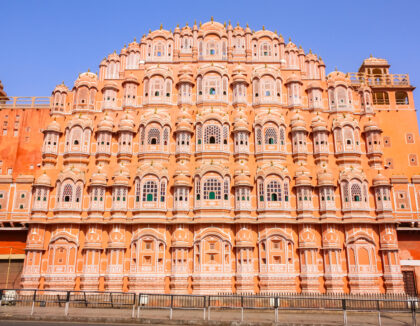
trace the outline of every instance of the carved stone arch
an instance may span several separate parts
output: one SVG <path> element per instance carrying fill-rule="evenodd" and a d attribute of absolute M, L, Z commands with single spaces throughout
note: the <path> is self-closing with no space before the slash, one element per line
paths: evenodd
<path fill-rule="evenodd" d="M 287 241 L 292 243 L 294 245 L 295 243 L 291 235 L 288 234 L 283 230 L 279 228 L 274 228 L 276 229 L 272 229 L 265 232 L 265 234 L 261 235 L 258 240 L 258 243 L 268 240 L 274 237 L 280 237 Z"/>
<path fill-rule="evenodd" d="M 214 236 L 219 238 L 223 241 L 224 241 L 228 242 L 232 247 L 232 239 L 230 235 L 226 232 L 216 227 L 209 227 L 202 229 L 197 233 L 194 236 L 194 243 L 195 243 L 199 242 L 205 238 L 210 236 Z"/>
<path fill-rule="evenodd" d="M 201 66 L 198 70 L 197 77 L 201 76 L 202 77 L 210 73 L 215 73 L 219 75 L 220 75 L 221 78 L 225 76 L 228 77 L 229 77 L 227 69 L 225 66 L 223 66 L 215 64 L 208 64 Z"/>
<path fill-rule="evenodd" d="M 139 230 L 141 231 L 136 231 L 133 235 L 131 241 L 131 243 L 135 242 L 142 238 L 147 237 L 147 236 L 155 238 L 158 241 L 160 241 L 164 243 L 166 247 L 166 238 L 165 234 L 162 235 L 161 233 L 154 229 L 150 228 L 146 228 L 144 229 Z"/>
<path fill-rule="evenodd" d="M 70 243 L 74 243 L 76 247 L 80 247 L 79 246 L 78 238 L 77 237 L 73 235 L 63 231 L 59 231 L 50 239 L 49 244 L 49 245 L 53 244 L 60 239 L 63 239 Z"/>
<path fill-rule="evenodd" d="M 360 240 L 364 240 L 374 246 L 375 246 L 375 241 L 371 235 L 364 231 L 360 230 L 352 234 L 348 236 L 348 237 L 346 240 L 345 245 L 348 246 L 351 244 L 359 242 Z"/>
<path fill-rule="evenodd" d="M 217 165 L 211 165 L 207 164 L 205 165 L 200 167 L 200 169 L 197 169 L 194 175 L 194 177 L 198 176 L 198 177 L 202 178 L 207 174 L 211 172 L 213 172 L 220 175 L 221 178 L 229 177 L 230 179 L 230 174 L 228 170 L 224 167 Z"/>

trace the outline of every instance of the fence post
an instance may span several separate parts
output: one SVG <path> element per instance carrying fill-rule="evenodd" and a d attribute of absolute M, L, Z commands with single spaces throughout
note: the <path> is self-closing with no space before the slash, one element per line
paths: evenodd
<path fill-rule="evenodd" d="M 279 301 L 279 297 L 275 297 L 274 300 L 275 316 L 275 323 L 279 322 L 278 321 L 278 313 Z"/>
<path fill-rule="evenodd" d="M 418 300 L 414 301 L 415 300 L 411 301 L 411 305 L 412 317 L 412 326 L 416 326 L 416 307 L 417 301 Z"/>
<path fill-rule="evenodd" d="M 347 326 L 347 318 L 346 303 L 346 299 L 342 299 L 342 303 L 343 315 L 343 322 L 344 326 Z"/>
<path fill-rule="evenodd" d="M 138 319 L 140 318 L 140 314 L 141 298 L 141 293 L 139 293 L 138 296 L 138 300 L 137 313 L 137 317 Z"/>
<path fill-rule="evenodd" d="M 66 299 L 65 308 L 65 316 L 68 316 L 69 310 L 70 293 L 70 291 L 67 291 Z"/>
<path fill-rule="evenodd" d="M 243 296 L 241 296 L 241 322 L 245 321 L 244 320 L 244 306 L 243 302 L 244 304 Z"/>
<path fill-rule="evenodd" d="M 209 320 L 210 322 L 211 318 L 211 309 L 210 300 L 210 296 L 207 297 L 208 302 L 207 303 L 208 311 L 207 320 Z"/>
<path fill-rule="evenodd" d="M 34 310 L 36 298 L 36 291 L 38 290 L 34 290 L 33 299 L 31 311 L 31 317 L 34 313 Z"/>
<path fill-rule="evenodd" d="M 171 295 L 171 299 L 170 314 L 170 320 L 172 320 L 173 314 L 173 295 Z"/>
<path fill-rule="evenodd" d="M 134 298 L 133 302 L 132 317 L 133 320 L 135 318 L 135 314 L 136 300 L 137 297 L 136 294 L 133 294 L 133 300 Z"/>
<path fill-rule="evenodd" d="M 379 326 L 383 325 L 381 323 L 381 313 L 380 306 L 380 302 L 381 301 L 377 300 L 377 304 L 378 316 L 378 324 Z"/>
<path fill-rule="evenodd" d="M 203 320 L 206 320 L 206 296 L 203 296 Z"/>

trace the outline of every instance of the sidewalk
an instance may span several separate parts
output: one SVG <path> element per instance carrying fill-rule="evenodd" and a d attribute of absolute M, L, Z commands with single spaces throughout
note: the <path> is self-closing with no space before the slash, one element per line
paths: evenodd
<path fill-rule="evenodd" d="M 135 311 L 128 309 L 69 308 L 67 317 L 64 307 L 35 307 L 31 317 L 32 306 L 0 306 L 0 320 L 23 320 L 91 322 L 110 324 L 115 323 L 137 324 L 184 325 L 249 325 L 313 325 L 322 326 L 343 325 L 343 312 L 333 311 L 278 311 L 278 317 L 279 323 L 275 324 L 274 311 L 244 310 L 243 321 L 241 323 L 241 310 L 212 310 L 210 314 L 211 320 L 203 320 L 203 310 L 174 310 L 170 321 L 170 310 L 145 310 Z M 347 316 L 348 325 L 362 326 L 379 325 L 378 312 L 349 312 Z M 382 326 L 412 325 L 412 315 L 407 313 L 381 313 Z M 205 317 L 208 318 L 208 312 Z"/>

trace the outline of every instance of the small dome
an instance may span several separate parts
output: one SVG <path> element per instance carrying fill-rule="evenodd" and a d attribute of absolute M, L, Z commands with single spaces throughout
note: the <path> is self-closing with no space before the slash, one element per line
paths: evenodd
<path fill-rule="evenodd" d="M 128 187 L 129 185 L 129 176 L 127 176 L 127 172 L 122 169 L 118 169 L 114 174 L 113 179 L 113 185 L 118 186 L 124 186 Z"/>
<path fill-rule="evenodd" d="M 245 116 L 243 115 L 239 115 L 235 117 L 233 125 L 233 131 L 244 131 L 249 132 L 249 124 Z"/>
<path fill-rule="evenodd" d="M 120 61 L 120 58 L 118 54 L 114 51 L 113 53 L 108 56 L 108 60 L 111 61 Z"/>
<path fill-rule="evenodd" d="M 311 123 L 311 127 L 315 133 L 315 131 L 328 131 L 327 127 L 327 123 L 321 116 L 317 115 L 312 119 Z"/>
<path fill-rule="evenodd" d="M 134 128 L 135 124 L 133 119 L 131 115 L 127 113 L 120 121 L 119 125 L 118 127 L 119 131 L 125 131 L 134 132 Z"/>
<path fill-rule="evenodd" d="M 364 132 L 375 131 L 383 132 L 382 131 L 382 130 L 378 125 L 375 120 L 371 119 L 370 118 L 366 124 L 365 124 L 364 128 Z"/>
<path fill-rule="evenodd" d="M 64 83 L 63 81 L 62 83 L 56 86 L 53 92 L 54 93 L 59 92 L 63 93 L 67 93 L 69 90 L 68 88 Z"/>
<path fill-rule="evenodd" d="M 305 167 L 305 166 L 301 165 L 296 169 L 295 176 L 296 182 L 296 186 L 306 186 L 304 185 L 310 186 L 311 184 L 311 178 L 309 170 Z"/>
<path fill-rule="evenodd" d="M 45 130 L 46 131 L 62 132 L 61 131 L 61 127 L 59 123 L 54 119 L 54 120 L 50 122 Z"/>
<path fill-rule="evenodd" d="M 189 177 L 187 175 L 183 174 L 179 174 L 174 177 L 174 186 L 180 186 L 187 187 L 191 187 L 191 181 Z"/>
<path fill-rule="evenodd" d="M 379 186 L 388 186 L 390 185 L 389 180 L 388 178 L 380 173 L 378 173 L 373 179 L 373 185 L 374 187 Z"/>
<path fill-rule="evenodd" d="M 291 123 L 292 131 L 295 131 L 302 130 L 306 131 L 306 125 L 305 121 L 302 116 L 298 113 L 296 113 L 291 119 Z"/>
<path fill-rule="evenodd" d="M 51 178 L 45 172 L 39 176 L 36 180 L 34 184 L 36 186 L 42 186 L 51 187 Z"/>
<path fill-rule="evenodd" d="M 93 173 L 91 178 L 90 181 L 90 185 L 101 186 L 106 186 L 107 184 L 107 175 L 99 170 L 94 173 Z"/>
<path fill-rule="evenodd" d="M 286 85 L 293 82 L 295 83 L 299 83 L 302 84 L 301 78 L 297 75 L 294 73 L 292 73 L 286 80 Z"/>
<path fill-rule="evenodd" d="M 139 85 L 139 82 L 137 78 L 131 73 L 130 75 L 123 79 L 125 80 L 122 81 L 122 85 L 126 84 L 127 83 L 134 83 L 138 85 Z"/>
<path fill-rule="evenodd" d="M 235 66 L 232 73 L 232 81 L 235 82 L 243 82 L 248 84 L 247 79 L 247 73 L 244 67 L 240 64 L 239 64 Z"/>
<path fill-rule="evenodd" d="M 100 131 L 105 131 L 112 132 L 114 127 L 113 120 L 108 114 L 104 114 L 102 120 L 99 121 L 97 126 L 97 130 Z"/>
<path fill-rule="evenodd" d="M 241 174 L 234 177 L 234 185 L 235 187 L 242 186 L 252 187 L 252 183 L 251 182 L 250 177 L 244 174 Z"/>
<path fill-rule="evenodd" d="M 334 179 L 333 174 L 327 171 L 329 170 L 325 169 L 321 172 L 319 172 L 317 176 L 318 180 L 318 186 L 333 186 L 334 184 Z"/>
<path fill-rule="evenodd" d="M 118 91 L 118 84 L 116 82 L 107 80 L 104 84 L 102 89 L 112 89 Z"/>

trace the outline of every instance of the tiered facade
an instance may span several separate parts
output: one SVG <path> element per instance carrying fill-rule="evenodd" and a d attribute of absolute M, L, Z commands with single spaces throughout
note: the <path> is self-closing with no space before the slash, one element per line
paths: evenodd
<path fill-rule="evenodd" d="M 417 161 L 418 148 L 409 147 L 408 136 L 394 124 L 404 122 L 412 138 L 418 137 L 411 87 L 407 75 L 390 75 L 388 61 L 371 57 L 365 60 L 358 73 L 346 74 L 335 70 L 326 76 L 324 63 L 320 57 L 265 29 L 255 32 L 246 27 L 223 25 L 212 20 L 199 26 L 177 28 L 172 32 L 162 29 L 154 31 L 102 60 L 98 75 L 88 72 L 80 74 L 71 90 L 62 84 L 56 87 L 52 96 L 51 119 L 43 129 L 42 161 L 28 201 L 31 207 L 22 287 L 28 288 L 100 290 L 160 293 L 273 293 L 277 292 L 340 293 L 404 292 L 397 242 L 397 215 L 410 191 L 420 195 Z M 405 176 L 395 175 L 394 165 L 402 172 Z"/>

